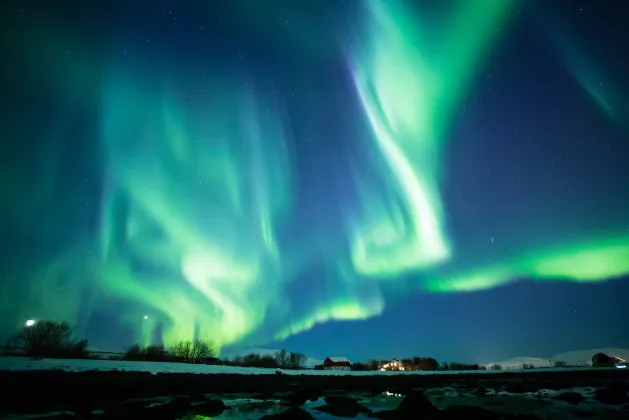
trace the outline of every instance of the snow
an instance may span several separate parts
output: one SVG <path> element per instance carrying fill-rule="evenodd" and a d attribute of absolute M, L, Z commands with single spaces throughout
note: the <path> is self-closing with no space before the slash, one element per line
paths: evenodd
<path fill-rule="evenodd" d="M 531 357 L 516 357 L 503 361 L 495 362 L 485 365 L 488 368 L 495 364 L 501 365 L 505 369 L 521 369 L 523 364 L 532 364 L 537 368 L 547 368 L 552 366 L 550 359 L 546 359 Z"/>
<path fill-rule="evenodd" d="M 553 361 L 561 361 L 565 362 L 569 365 L 585 365 L 591 362 L 593 354 L 602 353 L 611 356 L 615 356 L 625 360 L 629 360 L 629 349 L 613 348 L 598 348 L 600 349 L 584 350 L 567 352 L 558 354 L 552 357 Z"/>
<path fill-rule="evenodd" d="M 349 359 L 346 357 L 329 357 L 330 360 L 334 363 L 350 363 Z"/>
<path fill-rule="evenodd" d="M 158 373 L 226 374 L 261 375 L 276 375 L 276 369 L 257 368 L 214 365 L 202 365 L 162 362 L 140 362 L 109 360 L 40 359 L 36 360 L 24 357 L 0 357 L 0 371 L 23 371 L 46 370 L 57 370 L 73 372 L 96 370 L 103 371 L 122 371 Z M 348 375 L 359 376 L 388 375 L 418 375 L 453 374 L 498 374 L 506 371 L 493 371 L 489 370 L 481 371 L 354 371 L 332 370 L 283 370 L 284 375 L 311 375 L 334 376 Z M 587 370 L 592 368 L 582 367 L 578 368 L 561 368 L 539 369 L 543 371 Z M 530 369 L 526 372 L 534 372 L 538 369 Z"/>
<path fill-rule="evenodd" d="M 592 356 L 598 353 L 603 353 L 612 356 L 620 357 L 625 360 L 629 360 L 629 349 L 611 348 L 601 348 L 597 349 L 573 351 L 558 354 L 550 358 L 522 357 L 517 357 L 502 361 L 486 364 L 485 366 L 489 367 L 495 364 L 499 364 L 505 369 L 520 369 L 524 363 L 531 364 L 537 368 L 541 368 L 554 366 L 554 363 L 558 361 L 564 362 L 571 366 L 587 366 L 591 364 Z"/>

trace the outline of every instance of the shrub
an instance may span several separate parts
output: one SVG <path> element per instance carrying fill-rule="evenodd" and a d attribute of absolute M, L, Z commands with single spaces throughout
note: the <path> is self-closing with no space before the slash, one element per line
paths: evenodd
<path fill-rule="evenodd" d="M 59 323 L 51 321 L 42 321 L 30 326 L 26 326 L 19 332 L 13 335 L 9 340 L 7 344 L 8 348 L 16 350 L 17 354 L 21 352 L 27 356 L 38 357 L 71 358 L 84 358 L 88 356 L 87 352 L 88 340 L 73 341 L 71 338 L 73 331 L 72 327 L 66 322 Z"/>
<path fill-rule="evenodd" d="M 461 363 L 454 362 L 450 363 L 450 370 L 462 371 L 477 370 L 483 370 L 481 366 L 479 364 L 475 364 Z"/>
<path fill-rule="evenodd" d="M 369 370 L 367 364 L 359 362 L 357 362 L 351 364 L 350 369 L 353 371 L 365 371 Z"/>
<path fill-rule="evenodd" d="M 381 365 L 379 361 L 374 359 L 370 359 L 372 360 L 367 361 L 367 364 L 368 370 L 372 371 L 376 371 L 380 369 L 380 365 Z"/>
<path fill-rule="evenodd" d="M 499 370 L 503 370 L 503 369 L 502 365 L 498 364 L 493 364 L 490 368 L 490 370 L 495 370 L 495 371 Z"/>
<path fill-rule="evenodd" d="M 139 344 L 137 344 L 127 348 L 121 358 L 122 360 L 133 361 L 165 361 L 168 359 L 165 351 L 163 345 L 150 345 L 142 348 Z"/>
<path fill-rule="evenodd" d="M 413 357 L 413 363 L 414 367 L 418 370 L 429 371 L 434 371 L 438 370 L 439 366 L 438 362 L 435 358 L 429 357 L 422 357 L 417 360 Z"/>
<path fill-rule="evenodd" d="M 237 366 L 246 367 L 273 368 L 290 369 L 303 369 L 307 360 L 307 355 L 299 353 L 287 352 L 284 350 L 276 352 L 275 356 L 268 355 L 264 355 L 253 353 L 241 356 L 237 356 L 233 358 L 230 364 Z"/>
<path fill-rule="evenodd" d="M 283 349 L 276 353 L 275 358 L 278 367 L 284 369 L 302 369 L 305 365 L 307 360 L 307 356 L 303 354 L 294 352 L 288 352 Z"/>
<path fill-rule="evenodd" d="M 206 363 L 211 359 L 215 359 L 217 352 L 213 341 L 196 339 L 197 340 L 191 340 L 181 341 L 172 347 L 169 351 L 170 355 L 177 361 L 180 361 L 184 363 Z"/>
<path fill-rule="evenodd" d="M 568 367 L 568 363 L 564 361 L 558 360 L 554 362 L 554 367 Z"/>

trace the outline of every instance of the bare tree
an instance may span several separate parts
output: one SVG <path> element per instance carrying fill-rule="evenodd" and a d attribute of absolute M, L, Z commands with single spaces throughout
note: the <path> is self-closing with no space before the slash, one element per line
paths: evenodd
<path fill-rule="evenodd" d="M 380 362 L 374 359 L 371 359 L 367 362 L 368 370 L 376 371 L 380 369 Z"/>
<path fill-rule="evenodd" d="M 212 358 L 216 356 L 216 349 L 213 341 L 209 340 L 200 340 L 198 339 L 193 341 L 191 340 L 181 341 L 171 348 L 169 352 L 174 357 L 185 363 L 201 363 L 208 359 Z"/>
<path fill-rule="evenodd" d="M 23 349 L 27 355 L 38 356 L 85 357 L 87 345 L 87 340 L 83 340 L 79 342 L 75 342 L 71 340 L 72 332 L 72 326 L 66 322 L 59 323 L 51 321 L 42 321 L 30 326 L 25 326 L 22 330 L 11 337 L 8 344 L 11 347 L 15 349 Z"/>
<path fill-rule="evenodd" d="M 209 340 L 202 340 L 196 339 L 193 343 L 190 356 L 191 360 L 191 363 L 202 363 L 208 359 L 215 357 L 217 352 L 213 341 Z"/>
<path fill-rule="evenodd" d="M 303 354 L 299 353 L 295 353 L 291 352 L 288 357 L 287 368 L 290 369 L 299 369 L 303 368 L 307 360 L 307 356 Z"/>
<path fill-rule="evenodd" d="M 185 363 L 189 363 L 192 347 L 192 340 L 185 340 L 177 343 L 169 350 L 170 355 L 179 360 Z"/>
<path fill-rule="evenodd" d="M 277 352 L 275 357 L 279 368 L 286 368 L 288 363 L 289 356 L 286 350 L 283 349 Z"/>

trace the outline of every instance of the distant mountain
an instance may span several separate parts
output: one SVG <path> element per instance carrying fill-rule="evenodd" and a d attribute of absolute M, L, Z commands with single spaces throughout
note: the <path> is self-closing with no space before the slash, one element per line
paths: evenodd
<path fill-rule="evenodd" d="M 629 361 L 629 349 L 609 348 L 598 348 L 600 349 L 583 350 L 566 352 L 558 354 L 550 358 L 522 357 L 517 357 L 502 361 L 494 362 L 484 365 L 488 367 L 495 364 L 499 364 L 506 369 L 520 369 L 523 364 L 531 364 L 535 367 L 547 367 L 554 366 L 555 362 L 564 362 L 571 366 L 585 366 L 591 364 L 592 356 L 597 353 L 603 353 L 611 356 L 615 356 Z"/>
<path fill-rule="evenodd" d="M 279 350 L 256 348 L 241 349 L 243 350 L 232 351 L 220 355 L 220 358 L 230 360 L 239 356 L 244 356 L 250 354 L 259 354 L 263 356 L 268 356 L 275 357 Z M 313 367 L 316 365 L 322 364 L 323 360 L 307 357 L 306 367 Z"/>
<path fill-rule="evenodd" d="M 615 356 L 625 360 L 629 360 L 629 349 L 611 348 L 599 348 L 601 349 L 584 350 L 567 352 L 558 354 L 553 357 L 553 361 L 563 361 L 570 365 L 583 365 L 591 363 L 592 356 L 597 353 L 603 353 L 611 356 Z"/>

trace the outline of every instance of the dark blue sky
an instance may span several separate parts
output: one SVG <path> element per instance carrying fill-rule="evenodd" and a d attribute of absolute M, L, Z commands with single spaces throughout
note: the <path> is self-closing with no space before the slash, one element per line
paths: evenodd
<path fill-rule="evenodd" d="M 469 68 L 469 83 L 446 123 L 436 152 L 438 189 L 443 210 L 443 233 L 452 248 L 446 262 L 435 268 L 400 269 L 387 278 L 363 272 L 351 258 L 352 228 L 368 226 L 362 216 L 378 206 L 372 195 L 405 202 L 379 148 L 354 82 L 358 69 L 369 68 L 369 53 L 359 51 L 371 1 L 268 1 L 239 0 L 220 2 L 129 1 L 96 6 L 72 1 L 13 3 L 3 6 L 2 24 L 11 35 L 2 41 L 6 75 L 2 83 L 4 135 L 0 145 L 0 230 L 5 258 L 0 262 L 0 331 L 7 336 L 29 318 L 68 320 L 98 348 L 122 348 L 137 340 L 184 338 L 187 325 L 198 334 L 215 335 L 229 346 L 284 347 L 316 357 L 345 354 L 351 358 L 433 356 L 440 360 L 488 361 L 526 355 L 544 357 L 565 351 L 601 347 L 629 347 L 622 320 L 627 314 L 623 298 L 629 291 L 629 140 L 628 125 L 629 7 L 622 2 L 516 2 L 488 45 L 479 64 Z M 462 7 L 459 1 L 415 1 L 405 3 L 428 28 L 438 28 Z M 420 51 L 435 49 L 433 32 L 424 38 L 405 30 L 409 45 Z M 268 238 L 257 233 L 267 212 L 272 214 L 275 245 L 262 252 Z M 450 278 L 483 278 L 475 291 L 459 291 Z M 244 217 L 231 208 L 231 185 L 241 187 Z M 276 332 L 305 325 L 306 330 L 278 343 Z M 427 169 L 425 155 L 405 156 L 420 174 Z M 215 252 L 233 248 L 236 261 L 220 259 Z M 366 185 L 370 199 L 364 204 L 355 178 Z M 387 16 L 396 26 L 409 23 L 393 13 Z M 204 270 L 224 277 L 193 277 Z M 185 265 L 193 253 L 202 265 Z M 503 276 L 490 285 L 487 272 Z M 263 261 L 254 276 L 251 261 Z M 416 98 L 399 98 L 418 108 Z M 153 323 L 141 323 L 145 313 Z"/>

